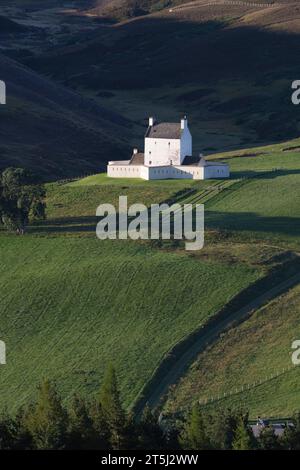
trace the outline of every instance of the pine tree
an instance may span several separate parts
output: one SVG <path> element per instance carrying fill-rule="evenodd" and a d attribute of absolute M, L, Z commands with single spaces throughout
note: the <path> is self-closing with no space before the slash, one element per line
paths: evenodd
<path fill-rule="evenodd" d="M 180 445 L 185 449 L 192 450 L 200 450 L 209 449 L 210 445 L 208 438 L 205 432 L 203 416 L 202 415 L 199 405 L 196 404 L 192 409 L 192 411 L 190 415 L 185 423 L 184 428 L 179 438 Z"/>
<path fill-rule="evenodd" d="M 125 430 L 126 420 L 125 413 L 122 407 L 115 370 L 111 364 L 107 369 L 104 378 L 102 386 L 100 390 L 100 403 L 105 417 L 108 423 L 110 430 L 111 447 L 116 450 L 124 448 L 125 440 Z"/>
<path fill-rule="evenodd" d="M 246 415 L 245 417 L 241 415 L 238 419 L 237 424 L 235 431 L 232 447 L 235 450 L 249 450 L 254 448 L 254 438 L 253 434 L 249 428 L 248 425 L 248 416 Z"/>
<path fill-rule="evenodd" d="M 15 427 L 16 431 L 14 445 L 14 449 L 20 450 L 24 450 L 33 449 L 33 444 L 32 437 L 29 431 L 27 424 L 27 417 L 26 412 L 24 408 L 20 408 L 17 413 L 15 419 Z"/>
<path fill-rule="evenodd" d="M 73 398 L 69 413 L 68 443 L 68 447 L 72 449 L 88 449 L 93 448 L 94 440 L 94 432 L 92 420 L 88 412 L 87 406 L 84 400 L 76 395 Z"/>
<path fill-rule="evenodd" d="M 227 450 L 232 449 L 232 445 L 234 437 L 235 430 L 237 425 L 238 416 L 229 409 L 224 409 L 220 410 L 216 409 L 212 414 L 207 421 L 207 434 L 214 449 L 222 449 Z"/>
<path fill-rule="evenodd" d="M 92 448 L 98 450 L 110 449 L 110 440 L 111 436 L 109 426 L 100 402 L 95 400 L 91 403 L 89 414 L 92 420 L 93 435 L 92 444 Z"/>
<path fill-rule="evenodd" d="M 36 449 L 60 449 L 65 447 L 67 436 L 67 414 L 62 405 L 61 399 L 56 389 L 56 386 L 48 380 L 44 380 L 39 387 L 39 391 L 36 403 L 28 410 L 26 418 L 26 424 L 33 440 L 33 444 Z"/>

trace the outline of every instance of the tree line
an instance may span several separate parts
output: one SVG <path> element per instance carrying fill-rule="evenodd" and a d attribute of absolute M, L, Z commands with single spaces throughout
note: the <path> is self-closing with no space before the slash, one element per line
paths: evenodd
<path fill-rule="evenodd" d="M 26 406 L 21 407 L 13 417 L 4 411 L 0 419 L 0 449 L 6 450 L 29 449 L 62 449 L 127 450 L 200 450 L 223 449 L 243 450 L 258 449 L 300 449 L 300 414 L 295 416 L 294 427 L 287 427 L 282 437 L 276 437 L 272 429 L 267 427 L 261 433 L 259 439 L 255 438 L 249 426 L 248 413 L 226 411 L 204 412 L 197 403 L 181 424 L 173 426 L 166 431 L 159 424 L 158 415 L 146 407 L 141 417 L 137 419 L 132 412 L 126 412 L 121 402 L 116 374 L 113 366 L 108 366 L 97 397 L 89 401 L 75 394 L 69 406 L 65 406 L 54 382 L 45 379 L 39 386 L 36 399 Z"/>

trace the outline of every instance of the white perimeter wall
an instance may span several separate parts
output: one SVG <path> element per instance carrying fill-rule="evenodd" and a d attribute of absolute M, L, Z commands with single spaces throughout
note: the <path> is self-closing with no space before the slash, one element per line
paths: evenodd
<path fill-rule="evenodd" d="M 218 165 L 202 167 L 194 166 L 162 166 L 158 168 L 142 166 L 140 165 L 107 165 L 107 174 L 109 177 L 124 178 L 141 178 L 146 180 L 175 179 L 196 179 L 201 180 L 206 179 L 229 178 L 229 165 Z"/>
<path fill-rule="evenodd" d="M 141 170 L 145 168 L 139 165 L 131 165 L 127 164 L 129 165 L 108 165 L 107 168 L 107 176 L 112 177 L 127 178 L 131 177 L 134 178 L 138 178 L 143 177 L 141 174 Z"/>
<path fill-rule="evenodd" d="M 204 174 L 203 169 L 204 168 L 198 167 L 171 166 L 173 167 L 150 168 L 149 169 L 149 175 L 150 179 L 203 179 Z"/>
<path fill-rule="evenodd" d="M 230 175 L 229 165 L 214 165 L 212 166 L 208 166 L 204 167 L 204 179 L 213 179 L 224 178 L 228 178 Z"/>

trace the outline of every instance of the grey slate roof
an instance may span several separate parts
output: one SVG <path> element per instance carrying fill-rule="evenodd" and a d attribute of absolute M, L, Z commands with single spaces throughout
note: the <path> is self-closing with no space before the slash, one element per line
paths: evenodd
<path fill-rule="evenodd" d="M 157 138 L 176 139 L 180 139 L 181 135 L 181 124 L 179 123 L 170 123 L 164 122 L 166 123 L 156 123 L 152 126 L 149 126 L 146 133 L 145 137 L 152 138 Z"/>
<path fill-rule="evenodd" d="M 144 165 L 144 153 L 139 152 L 132 155 L 130 162 L 131 165 Z"/>
<path fill-rule="evenodd" d="M 186 156 L 181 164 L 182 165 L 198 165 L 200 161 L 200 157 L 198 156 Z"/>

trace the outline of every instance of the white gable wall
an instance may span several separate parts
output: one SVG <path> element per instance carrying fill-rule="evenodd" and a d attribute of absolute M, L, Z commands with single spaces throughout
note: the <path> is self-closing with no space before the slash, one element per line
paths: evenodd
<path fill-rule="evenodd" d="M 168 165 L 172 162 L 174 164 L 180 164 L 180 139 L 145 138 L 145 146 L 144 153 L 145 159 L 144 164 L 147 166 L 157 166 Z"/>

